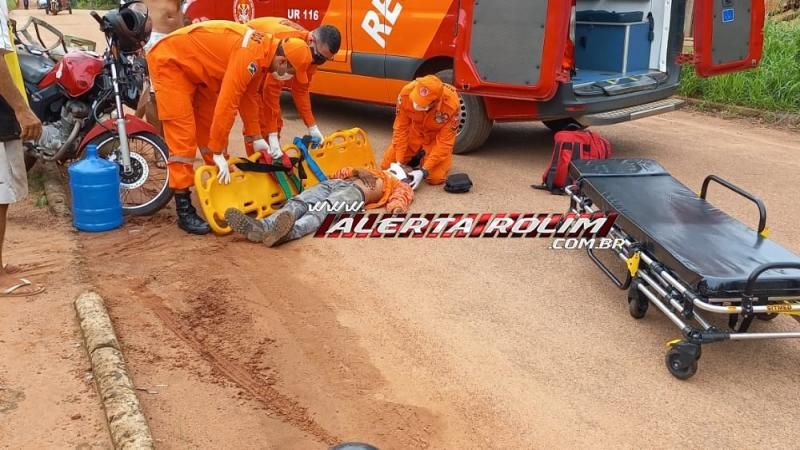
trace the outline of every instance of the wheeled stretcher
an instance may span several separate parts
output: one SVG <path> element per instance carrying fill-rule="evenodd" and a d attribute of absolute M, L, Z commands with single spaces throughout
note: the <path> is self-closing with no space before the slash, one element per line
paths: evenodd
<path fill-rule="evenodd" d="M 754 319 L 769 320 L 781 314 L 800 316 L 800 257 L 767 238 L 765 206 L 761 200 L 725 180 L 713 175 L 706 178 L 698 195 L 677 180 L 655 161 L 643 159 L 575 160 L 570 167 L 570 177 L 576 181 L 565 189 L 570 198 L 570 210 L 575 213 L 598 212 L 618 213 L 608 237 L 624 240 L 624 245 L 613 250 L 614 255 L 624 261 L 627 268 L 625 279 L 618 278 L 590 248 L 589 256 L 620 289 L 627 290 L 630 314 L 637 319 L 644 318 L 650 303 L 667 316 L 682 332 L 683 338 L 669 342 L 665 361 L 670 374 L 680 379 L 688 379 L 696 373 L 702 345 L 727 340 L 800 338 L 800 332 L 747 332 Z M 755 203 L 759 213 L 759 225 L 756 231 L 712 205 L 706 198 L 711 182 L 732 190 Z M 727 328 L 714 326 L 700 312 L 727 315 Z"/>

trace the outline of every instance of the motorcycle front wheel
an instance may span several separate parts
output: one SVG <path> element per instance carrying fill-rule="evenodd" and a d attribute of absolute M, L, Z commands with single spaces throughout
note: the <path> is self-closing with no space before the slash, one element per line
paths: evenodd
<path fill-rule="evenodd" d="M 109 132 L 102 134 L 89 143 L 97 146 L 98 155 L 120 165 L 121 193 L 122 206 L 124 214 L 141 216 L 153 214 L 161 209 L 169 202 L 173 195 L 173 191 L 169 187 L 169 182 L 167 161 L 168 155 L 168 147 L 161 137 L 148 132 L 135 133 L 128 136 L 128 143 L 131 159 L 131 172 L 127 174 L 123 171 L 118 135 Z"/>

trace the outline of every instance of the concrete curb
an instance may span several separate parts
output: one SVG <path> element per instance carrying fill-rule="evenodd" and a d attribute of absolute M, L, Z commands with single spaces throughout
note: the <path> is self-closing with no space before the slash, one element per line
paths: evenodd
<path fill-rule="evenodd" d="M 51 213 L 59 217 L 67 217 L 71 216 L 68 197 L 61 179 L 61 174 L 57 166 L 54 162 L 42 162 L 42 169 L 44 176 L 44 188 L 47 199 L 48 207 Z"/>
<path fill-rule="evenodd" d="M 75 307 L 83 335 L 86 349 L 91 361 L 95 382 L 103 403 L 113 444 L 116 449 L 155 449 L 154 442 L 144 415 L 141 410 L 132 380 L 128 373 L 120 347 L 102 298 L 94 292 L 86 292 L 75 299 Z"/>

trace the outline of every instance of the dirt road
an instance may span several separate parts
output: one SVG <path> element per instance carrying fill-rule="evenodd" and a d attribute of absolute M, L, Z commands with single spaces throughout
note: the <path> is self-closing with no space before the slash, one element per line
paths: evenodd
<path fill-rule="evenodd" d="M 664 366 L 665 343 L 680 335 L 670 322 L 655 311 L 639 322 L 630 318 L 624 297 L 581 252 L 547 250 L 547 240 L 343 240 L 306 238 L 272 250 L 229 236 L 188 236 L 176 228 L 172 206 L 152 217 L 131 219 L 118 231 L 96 235 L 72 233 L 66 228 L 49 229 L 47 235 L 71 244 L 85 279 L 106 298 L 137 385 L 148 390 L 139 393 L 154 436 L 162 448 L 244 448 L 313 449 L 344 440 L 369 441 L 382 449 L 563 448 L 666 448 L 690 446 L 708 448 L 796 448 L 792 426 L 800 417 L 792 387 L 799 381 L 800 343 L 787 341 L 725 343 L 705 346 L 698 376 L 685 383 L 671 377 Z M 689 112 L 680 112 L 600 129 L 613 143 L 615 157 L 655 158 L 684 183 L 697 190 L 706 174 L 715 173 L 756 193 L 767 203 L 772 239 L 800 253 L 795 187 L 798 182 L 800 135 Z M 497 126 L 487 146 L 474 154 L 455 157 L 455 169 L 468 172 L 476 185 L 469 195 L 452 195 L 430 185 L 419 189 L 412 212 L 565 212 L 568 200 L 531 189 L 551 155 L 552 135 L 539 123 Z M 324 99 L 313 100 L 323 133 L 358 126 L 366 131 L 378 158 L 389 141 L 393 110 Z M 51 241 L 25 235 L 9 245 L 11 258 L 43 259 Z M 751 224 L 758 220 L 750 204 L 716 190 L 712 199 L 726 210 Z M 49 444 L 42 431 L 32 423 L 7 429 L 13 443 Z M 81 373 L 52 376 L 26 388 L 29 397 L 57 385 L 76 389 Z M 99 418 L 93 392 L 75 390 L 87 417 Z M 284 102 L 288 136 L 304 132 L 290 102 Z M 14 321 L 25 315 L 25 301 L 16 300 L 0 312 Z M 45 277 L 49 286 L 71 286 L 74 277 L 67 271 Z M 786 329 L 797 323 L 785 318 L 753 325 L 760 330 Z M 0 372 L 11 386 L 21 385 L 22 379 Z M 75 442 L 68 429 L 56 442 Z M 19 232 L 20 219 L 12 223 L 12 236 Z M 77 325 L 65 320 L 63 334 Z M 43 214 L 31 209 L 17 214 Z"/>

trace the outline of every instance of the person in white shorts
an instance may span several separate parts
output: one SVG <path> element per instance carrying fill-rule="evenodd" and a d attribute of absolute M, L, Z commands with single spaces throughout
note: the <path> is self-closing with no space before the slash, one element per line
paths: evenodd
<path fill-rule="evenodd" d="M 150 37 L 143 49 L 145 55 L 162 39 L 172 32 L 186 25 L 185 17 L 183 13 L 181 0 L 144 0 L 148 10 L 148 19 L 152 21 L 152 29 Z M 161 132 L 161 126 L 155 105 L 155 94 L 154 87 L 147 77 L 143 87 L 144 92 L 148 92 L 150 95 L 141 95 L 136 113 L 137 117 L 142 118 L 146 116 L 146 120 Z"/>
<path fill-rule="evenodd" d="M 42 128 L 41 122 L 31 110 L 28 105 L 21 73 L 10 30 L 7 2 L 0 2 L 0 297 L 27 296 L 41 293 L 45 288 L 34 286 L 26 278 L 16 278 L 15 274 L 21 272 L 21 268 L 3 263 L 2 246 L 5 236 L 8 206 L 24 199 L 28 195 L 27 173 L 24 160 L 23 140 L 36 140 L 41 136 Z"/>

